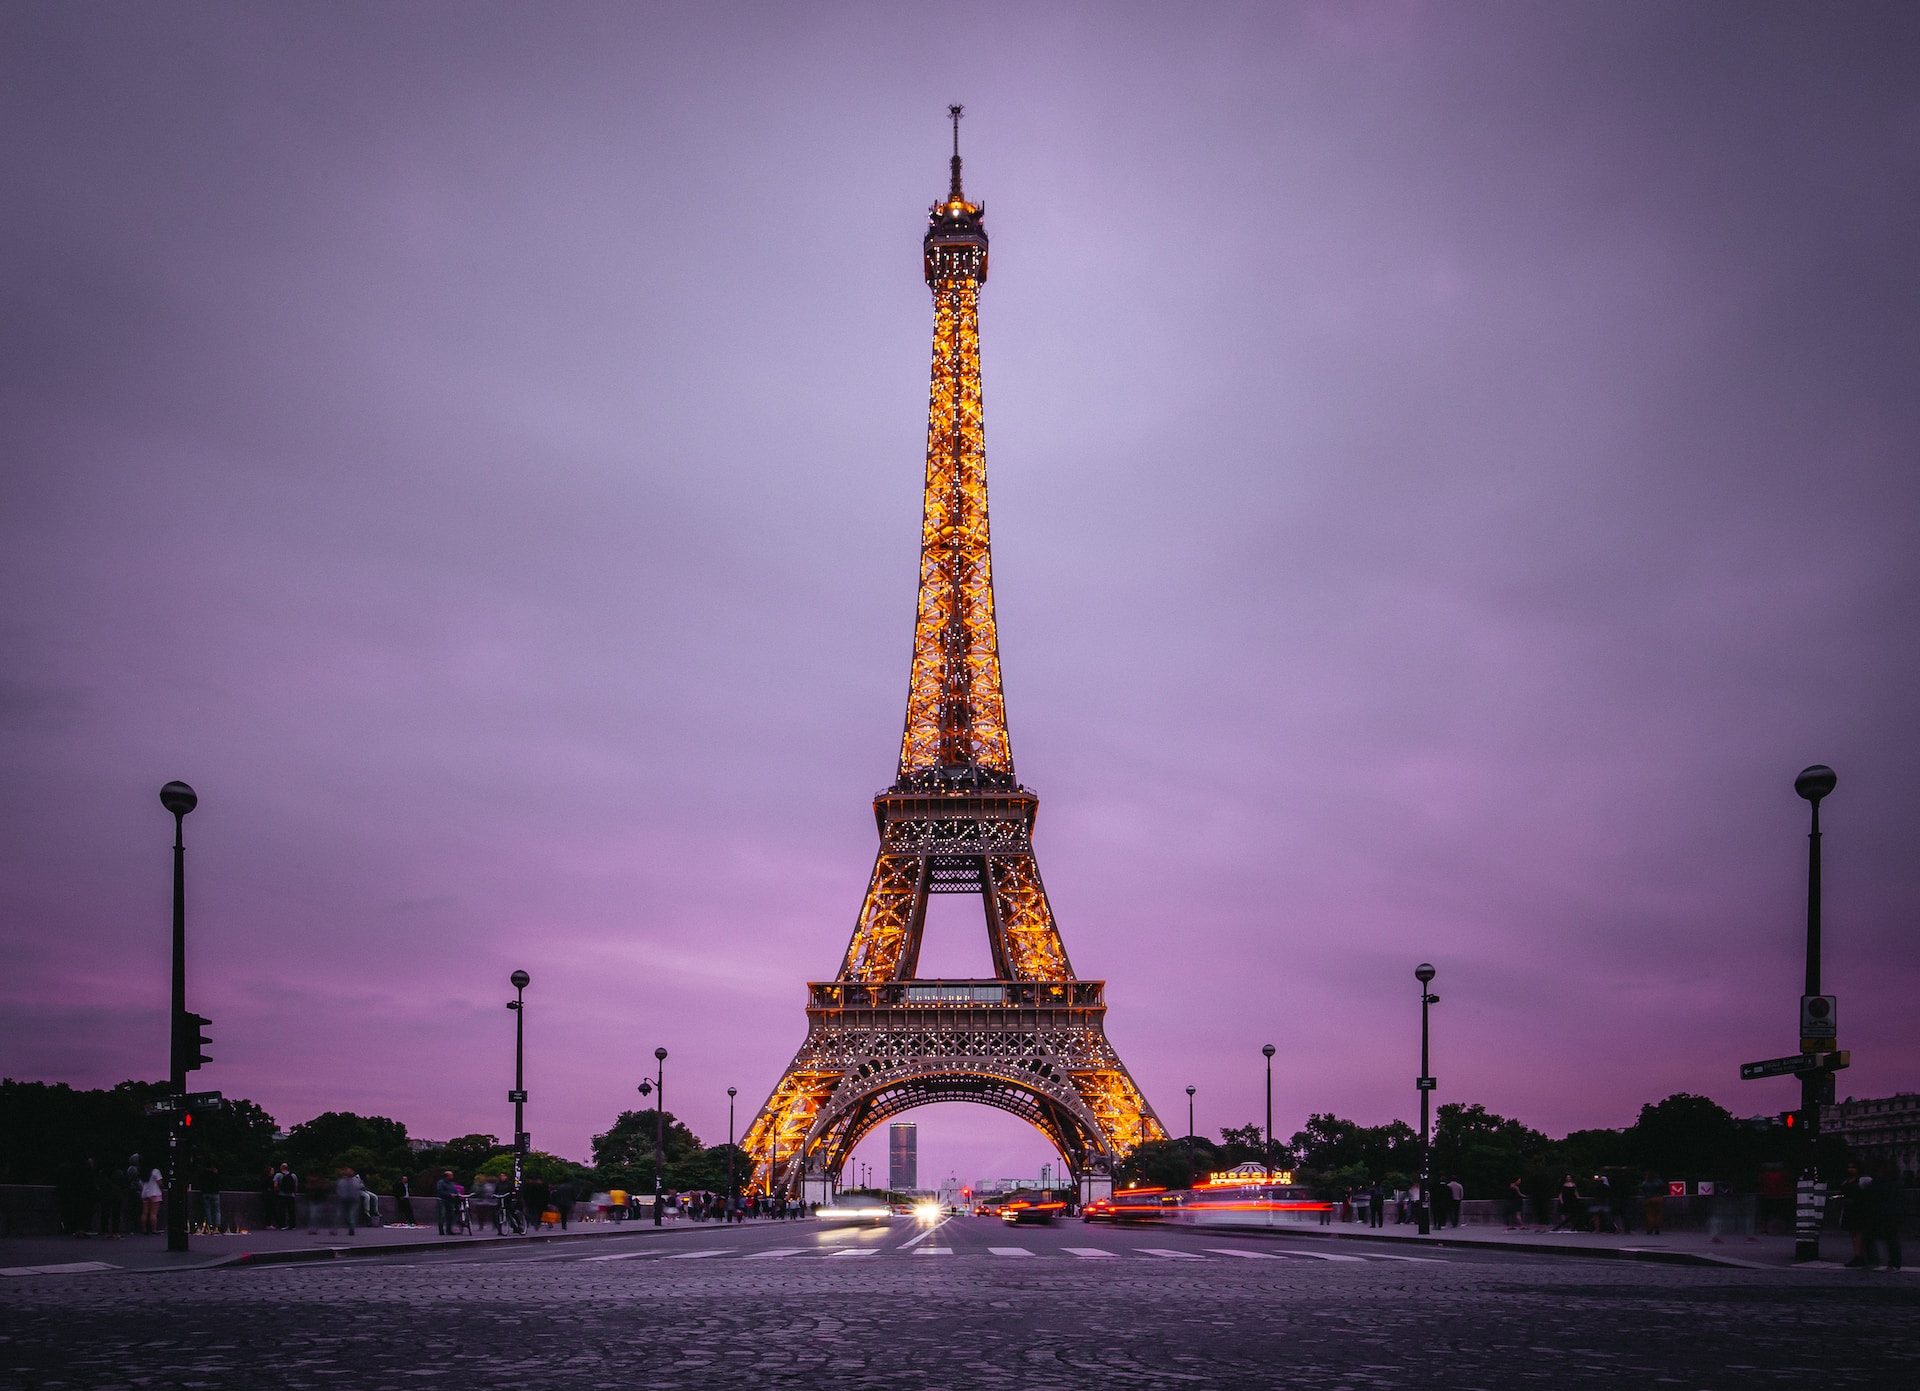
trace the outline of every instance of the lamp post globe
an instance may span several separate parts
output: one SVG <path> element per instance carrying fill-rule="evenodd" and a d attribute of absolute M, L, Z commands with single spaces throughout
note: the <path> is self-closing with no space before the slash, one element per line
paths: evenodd
<path fill-rule="evenodd" d="M 197 795 L 190 785 L 182 781 L 174 780 L 164 785 L 159 794 L 163 806 L 176 817 L 182 817 L 194 810 L 197 805 Z"/>
<path fill-rule="evenodd" d="M 1795 779 L 1795 791 L 1800 797 L 1811 802 L 1817 802 L 1833 792 L 1837 784 L 1837 773 L 1827 765 L 1817 764 L 1805 768 Z"/>
<path fill-rule="evenodd" d="M 1435 967 L 1430 963 L 1422 963 L 1416 967 L 1415 972 L 1416 979 L 1424 985 L 1431 982 L 1437 974 Z"/>
<path fill-rule="evenodd" d="M 510 983 L 518 990 L 524 990 L 530 983 L 530 975 L 524 970 L 515 970 L 510 977 Z"/>

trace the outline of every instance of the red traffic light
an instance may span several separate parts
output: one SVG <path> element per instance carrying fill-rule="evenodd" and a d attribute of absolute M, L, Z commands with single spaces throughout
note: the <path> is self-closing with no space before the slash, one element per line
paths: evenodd
<path fill-rule="evenodd" d="M 1781 1121 L 1785 1128 L 1791 1130 L 1797 1128 L 1798 1120 L 1798 1112 L 1790 1111 L 1781 1114 Z"/>

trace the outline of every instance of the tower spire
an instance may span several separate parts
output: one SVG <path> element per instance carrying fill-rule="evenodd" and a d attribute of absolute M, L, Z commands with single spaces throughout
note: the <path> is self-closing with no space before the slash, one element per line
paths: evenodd
<path fill-rule="evenodd" d="M 948 113 L 953 126 L 953 151 L 950 163 L 951 174 L 949 199 L 954 202 L 964 202 L 962 187 L 962 165 L 959 147 L 959 123 L 964 114 L 964 107 L 958 104 L 949 105 Z"/>

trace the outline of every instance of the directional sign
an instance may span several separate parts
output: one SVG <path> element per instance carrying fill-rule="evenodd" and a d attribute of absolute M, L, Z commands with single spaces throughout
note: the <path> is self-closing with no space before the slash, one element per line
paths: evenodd
<path fill-rule="evenodd" d="M 1826 1052 L 1805 1052 L 1787 1057 L 1745 1064 L 1741 1068 L 1742 1080 L 1750 1080 L 1785 1075 L 1797 1075 L 1819 1072 L 1831 1072 L 1848 1068 L 1850 1064 L 1850 1049 Z"/>
<path fill-rule="evenodd" d="M 528 1098 L 528 1094 L 526 1090 L 522 1089 L 512 1089 L 508 1092 L 507 1099 L 510 1103 L 525 1103 Z"/>
<path fill-rule="evenodd" d="M 1437 1079 L 1433 1077 L 1420 1077 L 1416 1079 L 1417 1091 L 1435 1091 L 1437 1086 Z"/>
<path fill-rule="evenodd" d="M 1814 1069 L 1818 1061 L 1815 1055 L 1802 1053 L 1785 1057 L 1743 1064 L 1740 1071 L 1743 1081 L 1795 1074 Z"/>
<path fill-rule="evenodd" d="M 218 1091 L 190 1093 L 184 1099 L 187 1110 L 204 1110 L 221 1109 L 224 1103 L 223 1094 Z"/>
<path fill-rule="evenodd" d="M 174 1113 L 185 1109 L 184 1098 L 176 1096 L 166 1096 L 150 1102 L 145 1105 L 145 1112 L 149 1115 Z"/>

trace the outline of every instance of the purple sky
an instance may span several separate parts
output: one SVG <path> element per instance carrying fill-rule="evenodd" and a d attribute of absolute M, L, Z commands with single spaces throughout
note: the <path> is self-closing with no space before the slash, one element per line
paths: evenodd
<path fill-rule="evenodd" d="M 945 186 L 946 102 L 964 101 L 968 192 L 986 199 L 995 255 L 981 315 L 1002 653 L 1018 772 L 1042 797 L 1039 858 L 1076 967 L 1109 982 L 1109 1033 L 1173 1131 L 1192 1082 L 1204 1131 L 1260 1114 L 1260 1044 L 1277 1043 L 1276 1128 L 1328 1108 L 1370 1123 L 1414 1115 L 1417 960 L 1435 961 L 1438 1098 L 1481 1102 L 1548 1130 L 1629 1123 L 1640 1103 L 1685 1088 L 1751 1114 L 1793 1104 L 1792 1081 L 1740 1084 L 1739 1062 L 1793 1051 L 1803 926 L 1805 805 L 1790 790 L 1802 765 L 1830 762 L 1827 973 L 1862 1096 L 1919 1086 L 1920 731 L 1920 13 L 1895 5 L 975 7 L 562 5 L 13 5 L 0 12 L 0 559 L 6 832 L 0 843 L 0 1071 L 87 1086 L 164 1073 L 170 777 L 190 780 L 191 1003 L 216 1021 L 207 1086 L 257 1098 L 285 1124 L 330 1107 L 392 1114 L 426 1136 L 511 1128 L 509 971 L 530 969 L 530 1126 L 538 1146 L 582 1157 L 664 1043 L 671 1107 L 718 1141 L 734 1084 L 743 1128 L 804 1032 L 802 983 L 835 970 L 872 861 L 871 794 L 893 776 L 910 653 L 931 309 L 918 258 L 925 207 Z M 1047 1146 L 997 1111 L 921 1111 L 925 1176 L 1033 1173 Z M 973 901 L 937 901 L 922 972 L 987 974 Z"/>

